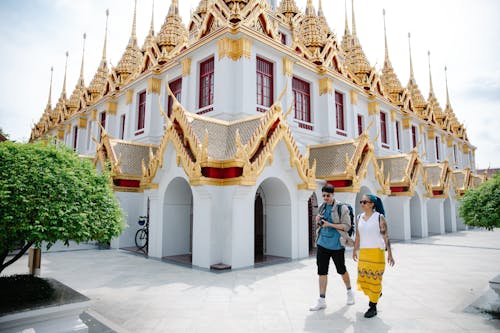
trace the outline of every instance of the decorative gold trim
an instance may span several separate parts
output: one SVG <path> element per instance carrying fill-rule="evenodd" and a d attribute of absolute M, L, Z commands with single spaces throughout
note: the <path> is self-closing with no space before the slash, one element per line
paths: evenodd
<path fill-rule="evenodd" d="M 351 104 L 353 105 L 357 105 L 358 103 L 358 94 L 356 90 L 351 90 L 350 92 Z"/>
<path fill-rule="evenodd" d="M 409 117 L 405 117 L 402 119 L 402 123 L 403 129 L 409 129 L 411 126 L 411 118 Z"/>
<path fill-rule="evenodd" d="M 425 127 L 423 123 L 420 123 L 419 126 L 419 131 L 422 135 L 424 133 L 424 129 Z"/>
<path fill-rule="evenodd" d="M 191 71 L 191 67 L 192 59 L 190 58 L 186 58 L 181 61 L 182 72 L 182 76 L 184 77 L 189 76 Z"/>
<path fill-rule="evenodd" d="M 63 129 L 59 129 L 58 131 L 57 129 L 57 139 L 62 140 L 64 140 L 65 131 Z"/>
<path fill-rule="evenodd" d="M 126 92 L 126 105 L 128 105 L 132 104 L 133 101 L 134 91 L 133 89 L 128 89 Z"/>
<path fill-rule="evenodd" d="M 82 129 L 86 129 L 87 127 L 87 118 L 81 117 L 79 118 L 78 119 L 78 127 Z"/>
<path fill-rule="evenodd" d="M 431 128 L 428 128 L 427 131 L 427 137 L 430 141 L 431 140 L 435 139 L 436 135 L 435 129 Z"/>
<path fill-rule="evenodd" d="M 97 119 L 97 111 L 98 110 L 94 109 L 92 110 L 91 111 L 91 121 L 96 121 Z"/>
<path fill-rule="evenodd" d="M 380 104 L 377 102 L 369 102 L 368 105 L 368 114 L 371 115 L 376 115 L 380 113 Z"/>
<path fill-rule="evenodd" d="M 66 124 L 66 129 L 64 130 L 68 133 L 71 132 L 72 127 L 70 123 Z"/>
<path fill-rule="evenodd" d="M 147 83 L 147 93 L 149 94 L 153 93 L 154 94 L 160 94 L 161 90 L 162 80 L 160 79 L 151 77 L 151 78 L 148 79 Z"/>
<path fill-rule="evenodd" d="M 333 90 L 333 80 L 329 78 L 322 78 L 320 79 L 319 80 L 319 91 L 320 95 L 327 94 L 332 94 Z"/>
<path fill-rule="evenodd" d="M 450 147 L 450 149 L 453 145 L 454 141 L 452 136 L 448 136 L 446 139 L 447 143 L 447 147 Z"/>
<path fill-rule="evenodd" d="M 243 57 L 250 58 L 252 51 L 252 41 L 246 38 L 242 38 L 235 40 L 226 37 L 218 41 L 218 50 L 219 60 L 227 57 L 235 61 Z"/>
<path fill-rule="evenodd" d="M 463 146 L 463 152 L 464 154 L 468 154 L 469 152 L 469 146 L 465 144 Z"/>
<path fill-rule="evenodd" d="M 292 77 L 293 75 L 293 67 L 294 63 L 291 59 L 284 57 L 283 60 L 283 73 L 285 76 Z"/>
<path fill-rule="evenodd" d="M 110 114 L 111 115 L 116 115 L 117 109 L 117 102 L 113 101 L 108 101 L 106 104 L 106 112 Z"/>
<path fill-rule="evenodd" d="M 389 112 L 390 114 L 390 118 L 392 122 L 395 122 L 396 120 L 396 111 L 393 109 L 392 108 Z"/>

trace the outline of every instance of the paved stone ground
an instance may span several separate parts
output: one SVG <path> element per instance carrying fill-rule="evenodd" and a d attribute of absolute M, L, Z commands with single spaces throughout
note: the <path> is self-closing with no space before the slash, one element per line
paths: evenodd
<path fill-rule="evenodd" d="M 85 250 L 70 252 L 49 252 L 42 255 L 42 276 L 55 278 L 91 298 L 92 304 L 89 312 L 102 321 L 105 330 L 120 332 L 356 332 L 499 332 L 500 322 L 480 313 L 470 313 L 472 304 L 489 290 L 488 281 L 500 273 L 500 229 L 491 232 L 478 230 L 466 231 L 393 244 L 396 266 L 386 268 L 383 286 L 383 296 L 379 303 L 379 315 L 373 319 L 364 319 L 363 314 L 367 307 L 368 299 L 360 292 L 356 292 L 356 305 L 345 306 L 346 294 L 340 278 L 331 266 L 327 298 L 328 309 L 312 313 L 307 309 L 318 297 L 315 258 L 309 258 L 276 265 L 217 273 L 183 267 L 114 250 Z M 27 273 L 27 259 L 23 258 L 8 268 L 3 274 Z M 351 258 L 352 251 L 347 251 L 347 266 L 354 283 L 356 278 L 356 265 Z"/>

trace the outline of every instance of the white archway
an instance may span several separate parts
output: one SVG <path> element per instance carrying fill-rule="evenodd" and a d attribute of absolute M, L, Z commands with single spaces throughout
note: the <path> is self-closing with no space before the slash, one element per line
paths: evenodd
<path fill-rule="evenodd" d="M 421 213 L 422 209 L 422 205 L 421 200 L 418 195 L 414 195 L 410 201 L 410 218 L 411 238 L 420 238 L 424 237 L 424 232 L 422 226 L 422 215 Z"/>
<path fill-rule="evenodd" d="M 168 256 L 185 255 L 191 254 L 192 250 L 193 200 L 193 195 L 189 184 L 184 178 L 176 177 L 169 183 L 165 192 L 163 207 L 163 223 L 162 246 L 162 257 Z"/>
<path fill-rule="evenodd" d="M 291 235 L 292 231 L 291 224 L 291 200 L 289 191 L 284 183 L 279 178 L 268 178 L 261 183 L 256 192 L 256 202 L 262 200 L 262 212 L 254 212 L 257 214 L 262 214 L 262 216 L 254 216 L 254 223 L 262 223 L 262 235 L 257 235 L 254 227 L 254 238 L 262 236 L 262 249 L 254 249 L 254 253 L 262 253 L 264 255 L 276 256 L 290 258 L 292 257 L 292 250 Z M 260 244 L 257 238 L 254 244 Z"/>

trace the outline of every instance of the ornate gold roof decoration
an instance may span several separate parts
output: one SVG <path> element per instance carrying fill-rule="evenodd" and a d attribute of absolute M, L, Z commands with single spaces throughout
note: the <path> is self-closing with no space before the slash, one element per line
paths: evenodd
<path fill-rule="evenodd" d="M 470 168 L 464 168 L 466 169 L 458 170 L 454 170 L 452 173 L 452 182 L 456 197 L 462 197 L 465 193 L 469 186 L 469 184 L 471 172 Z"/>
<path fill-rule="evenodd" d="M 444 127 L 448 132 L 453 134 L 459 138 L 464 139 L 464 128 L 462 124 L 460 124 L 455 114 L 451 105 L 450 100 L 448 88 L 447 75 L 447 69 L 445 66 L 445 71 L 446 93 L 446 107 L 444 112 L 445 114 L 444 122 L 443 123 Z"/>
<path fill-rule="evenodd" d="M 380 192 L 388 194 L 389 190 L 383 180 L 383 177 L 376 162 L 373 157 L 374 147 L 369 141 L 367 131 L 355 139 L 316 145 L 312 145 L 307 147 L 310 164 L 316 160 L 316 178 L 323 179 L 335 186 L 337 192 L 359 192 L 361 184 L 364 178 L 366 178 L 368 166 L 372 164 L 376 170 L 375 173 L 382 177 L 378 179 L 381 186 Z"/>
<path fill-rule="evenodd" d="M 383 170 L 384 177 L 389 183 L 391 196 L 413 196 L 418 179 L 419 173 L 422 172 L 422 165 L 418 156 L 417 149 L 413 149 L 410 153 L 390 156 L 377 157 L 378 166 Z M 429 185 L 424 181 L 424 187 Z"/>
<path fill-rule="evenodd" d="M 106 55 L 107 43 L 107 30 L 108 24 L 109 10 L 106 10 L 106 24 L 104 40 L 103 51 L 101 61 L 99 66 L 88 88 L 89 96 L 89 104 L 93 104 L 103 96 L 105 95 L 106 85 L 109 72 L 107 65 Z"/>
<path fill-rule="evenodd" d="M 163 25 L 156 38 L 157 42 L 161 49 L 161 54 L 159 60 L 159 64 L 168 61 L 169 57 L 174 49 L 181 50 L 187 43 L 188 37 L 187 39 L 188 33 L 186 27 L 183 25 L 182 20 L 179 14 L 178 4 L 178 0 L 172 0 L 167 16 Z"/>
<path fill-rule="evenodd" d="M 409 49 L 410 63 L 410 77 L 407 86 L 409 92 L 411 97 L 411 103 L 413 110 L 419 117 L 423 118 L 424 114 L 424 109 L 426 108 L 427 104 L 422 94 L 419 89 L 414 76 L 413 63 L 412 65 L 411 45 L 410 40 L 411 36 L 408 32 Z"/>
<path fill-rule="evenodd" d="M 310 50 L 312 54 L 319 54 L 319 52 L 325 45 L 328 31 L 324 24 L 322 24 L 315 12 L 312 2 L 312 0 L 308 0 L 306 9 L 305 14 L 299 26 L 298 35 L 299 33 L 299 38 L 303 45 L 305 46 Z"/>
<path fill-rule="evenodd" d="M 166 147 L 169 142 L 173 144 L 177 153 L 177 164 L 182 166 L 192 185 L 254 185 L 267 163 L 271 163 L 274 155 L 274 151 L 279 142 L 284 141 L 290 153 L 290 166 L 295 169 L 303 183 L 298 185 L 299 188 L 312 189 L 316 188 L 314 168 L 309 168 L 308 158 L 301 155 L 285 119 L 290 111 L 283 115 L 280 103 L 283 93 L 278 100 L 265 114 L 230 122 L 223 121 L 188 113 L 169 90 L 169 94 L 174 100 L 171 117 L 167 118 L 160 105 L 160 109 L 167 122 L 167 127 L 157 153 L 153 155 L 148 163 L 143 163 L 143 176 L 141 182 L 147 186 L 154 186 L 153 181 L 158 169 L 162 167 Z"/>
<path fill-rule="evenodd" d="M 147 164 L 151 155 L 155 154 L 158 148 L 156 145 L 131 142 L 116 139 L 110 136 L 108 132 L 100 125 L 101 131 L 100 141 L 94 140 L 97 145 L 96 154 L 93 160 L 95 165 L 101 164 L 101 168 L 108 168 L 111 173 L 114 191 L 131 192 L 140 192 L 144 189 L 141 187 L 142 171 L 142 164 L 144 160 Z"/>
<path fill-rule="evenodd" d="M 284 21 L 289 24 L 292 25 L 294 19 L 298 16 L 300 12 L 295 2 L 295 0 L 281 0 L 280 4 L 278 7 L 277 12 L 278 10 L 278 15 L 281 16 Z"/>
<path fill-rule="evenodd" d="M 152 5 L 152 13 L 151 20 L 150 29 L 145 39 L 142 49 L 143 54 L 141 67 L 140 72 L 143 72 L 154 67 L 158 66 L 158 61 L 157 59 L 161 53 L 160 49 L 156 41 L 154 30 L 154 0 L 153 0 Z"/>
<path fill-rule="evenodd" d="M 30 142 L 42 136 L 42 134 L 49 130 L 50 122 L 50 115 L 52 112 L 51 98 L 52 92 L 53 70 L 53 67 L 51 67 L 51 72 L 49 89 L 48 98 L 47 104 L 43 113 L 39 121 L 33 127 L 30 136 Z"/>
<path fill-rule="evenodd" d="M 67 65 L 69 53 L 66 52 L 65 75 L 64 73 L 63 88 L 61 94 L 57 103 L 55 107 L 52 111 L 50 115 L 50 122 L 49 129 L 53 128 L 60 124 L 65 120 L 68 113 L 67 106 L 68 103 L 66 93 L 66 81 Z"/>
<path fill-rule="evenodd" d="M 400 107 L 404 105 L 403 95 L 404 93 L 404 89 L 393 68 L 389 56 L 386 28 L 385 15 L 385 9 L 383 10 L 384 24 L 384 31 L 385 51 L 384 66 L 382 70 L 381 81 L 385 91 L 388 96 L 389 100 L 394 104 Z"/>
<path fill-rule="evenodd" d="M 431 72 L 430 57 L 430 51 L 428 51 L 429 67 L 429 94 L 427 106 L 423 113 L 425 118 L 438 126 L 442 129 L 446 129 L 443 123 L 445 115 L 442 110 L 437 99 L 433 90 L 432 76 Z"/>
<path fill-rule="evenodd" d="M 83 39 L 84 39 L 83 44 L 82 60 L 81 64 L 80 75 L 75 88 L 69 100 L 68 106 L 69 110 L 69 116 L 86 107 L 86 102 L 88 99 L 87 93 L 87 89 L 84 82 L 83 72 L 84 68 L 84 61 L 85 45 L 86 35 L 84 32 Z"/>
<path fill-rule="evenodd" d="M 444 198 L 448 197 L 450 186 L 450 180 L 452 177 L 452 173 L 447 160 L 441 163 L 423 164 L 424 178 L 428 184 L 427 193 L 427 197 L 438 198 Z"/>
<path fill-rule="evenodd" d="M 486 177 L 484 174 L 482 175 L 471 173 L 470 176 L 468 187 L 468 189 L 474 189 L 476 188 L 484 182 L 486 181 Z"/>
<path fill-rule="evenodd" d="M 140 73 L 140 65 L 142 61 L 142 52 L 138 46 L 136 34 L 136 18 L 137 0 L 135 0 L 135 5 L 134 9 L 132 29 L 130 38 L 127 46 L 125 51 L 120 60 L 115 68 L 113 68 L 112 73 L 114 80 L 117 85 L 122 86 L 128 83 Z"/>

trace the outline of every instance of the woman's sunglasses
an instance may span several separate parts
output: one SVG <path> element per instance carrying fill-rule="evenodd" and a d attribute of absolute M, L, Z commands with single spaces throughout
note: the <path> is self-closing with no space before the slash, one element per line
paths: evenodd
<path fill-rule="evenodd" d="M 363 200 L 362 201 L 361 199 L 360 204 L 366 204 L 371 203 L 371 201 Z"/>

